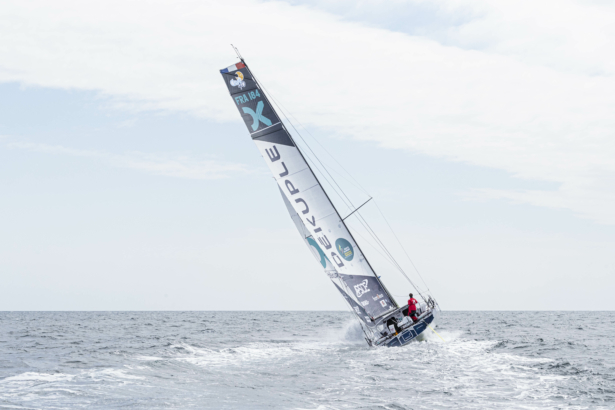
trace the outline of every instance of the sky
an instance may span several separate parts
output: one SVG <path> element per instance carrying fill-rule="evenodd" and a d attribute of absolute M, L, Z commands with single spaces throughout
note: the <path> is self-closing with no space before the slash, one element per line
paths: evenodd
<path fill-rule="evenodd" d="M 218 71 L 238 61 L 230 44 L 237 46 L 251 69 L 301 132 L 295 138 L 324 161 L 356 205 L 374 197 L 361 211 L 412 278 L 435 296 L 443 310 L 615 310 L 615 137 L 615 5 L 600 1 L 361 1 L 129 1 L 6 1 L 0 14 L 0 310 L 344 310 L 348 307 L 308 252 L 287 213 L 269 171 L 249 137 Z M 351 217 L 350 228 L 389 290 L 402 304 L 411 287 L 378 252 Z M 342 215 L 352 212 L 331 194 Z"/>

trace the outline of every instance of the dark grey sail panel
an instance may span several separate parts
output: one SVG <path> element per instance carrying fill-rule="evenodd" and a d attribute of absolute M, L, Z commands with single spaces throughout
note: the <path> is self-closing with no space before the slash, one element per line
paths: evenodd
<path fill-rule="evenodd" d="M 380 283 L 375 277 L 371 276 L 349 275 L 341 274 L 340 277 L 348 287 L 354 294 L 365 311 L 373 318 L 377 317 L 390 310 L 389 306 L 392 306 L 386 292 L 383 288 Z"/>
<path fill-rule="evenodd" d="M 371 327 L 376 325 L 376 323 L 370 319 L 372 318 L 368 314 L 363 307 L 356 303 L 353 299 L 349 297 L 347 293 L 342 289 L 334 282 L 334 284 L 339 291 L 345 299 L 349 304 L 356 314 L 367 326 Z"/>
<path fill-rule="evenodd" d="M 295 146 L 287 132 L 284 128 L 281 123 L 279 123 L 252 134 L 252 139 L 255 140 L 263 141 L 290 146 Z"/>

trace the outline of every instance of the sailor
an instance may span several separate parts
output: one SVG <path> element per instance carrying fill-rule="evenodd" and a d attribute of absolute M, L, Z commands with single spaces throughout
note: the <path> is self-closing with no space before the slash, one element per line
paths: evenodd
<path fill-rule="evenodd" d="M 398 322 L 397 318 L 393 317 L 392 317 L 388 319 L 386 323 L 387 328 L 389 329 L 394 328 L 392 329 L 396 334 L 399 333 L 401 331 L 399 327 L 398 326 Z"/>
<path fill-rule="evenodd" d="M 412 293 L 409 294 L 408 307 L 408 314 L 414 322 L 417 322 L 418 320 L 416 312 L 417 308 L 418 301 L 414 298 Z"/>

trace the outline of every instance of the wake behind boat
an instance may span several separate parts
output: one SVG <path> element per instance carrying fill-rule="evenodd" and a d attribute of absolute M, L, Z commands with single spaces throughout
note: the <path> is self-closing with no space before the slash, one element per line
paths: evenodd
<path fill-rule="evenodd" d="M 289 213 L 304 241 L 333 283 L 350 306 L 360 322 L 367 342 L 371 346 L 400 346 L 423 337 L 426 329 L 434 320 L 434 316 L 439 309 L 435 300 L 431 296 L 418 293 L 423 303 L 399 306 L 375 272 L 352 235 L 343 219 L 340 215 L 302 153 L 271 104 L 264 91 L 250 71 L 244 60 L 240 57 L 241 62 L 220 70 L 234 103 L 237 107 L 254 141 L 274 176 Z"/>

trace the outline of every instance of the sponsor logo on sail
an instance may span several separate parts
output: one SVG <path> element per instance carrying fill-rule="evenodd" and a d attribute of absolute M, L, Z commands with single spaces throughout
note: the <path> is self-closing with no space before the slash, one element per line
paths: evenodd
<path fill-rule="evenodd" d="M 383 294 L 377 294 L 376 296 L 372 297 L 373 301 L 376 301 L 383 298 Z"/>
<path fill-rule="evenodd" d="M 354 306 L 353 309 L 354 307 L 355 312 L 359 315 L 361 314 L 360 309 L 358 307 Z"/>
<path fill-rule="evenodd" d="M 361 302 L 361 305 L 365 307 L 365 306 L 369 305 L 369 301 L 365 300 Z"/>
<path fill-rule="evenodd" d="M 354 255 L 353 248 L 349 241 L 346 240 L 346 239 L 340 238 L 336 240 L 336 248 L 338 252 L 345 260 L 350 261 L 353 259 Z"/>
<path fill-rule="evenodd" d="M 244 76 L 242 72 L 241 71 L 237 71 L 236 73 L 236 77 L 230 80 L 230 82 L 231 86 L 238 87 L 241 91 L 246 85 L 246 84 L 244 80 Z"/>
<path fill-rule="evenodd" d="M 381 300 L 380 303 L 383 307 L 386 307 L 386 300 Z"/>
<path fill-rule="evenodd" d="M 313 238 L 309 237 L 306 240 L 316 251 L 318 253 L 318 257 L 317 258 L 320 262 L 324 269 L 325 268 L 327 267 L 327 261 L 328 259 L 318 244 Z M 332 276 L 328 273 L 331 278 Z"/>
<path fill-rule="evenodd" d="M 364 294 L 368 292 L 370 292 L 370 290 L 368 287 L 368 283 L 367 279 L 365 280 L 364 280 L 360 283 L 354 286 L 355 292 L 357 297 L 359 298 Z"/>
<path fill-rule="evenodd" d="M 248 107 L 242 107 L 243 112 L 251 116 L 253 122 L 251 126 L 253 131 L 255 131 L 259 128 L 260 122 L 261 122 L 267 126 L 271 126 L 272 124 L 271 120 L 264 116 L 262 114 L 264 107 L 263 101 L 258 101 L 255 111 Z"/>

